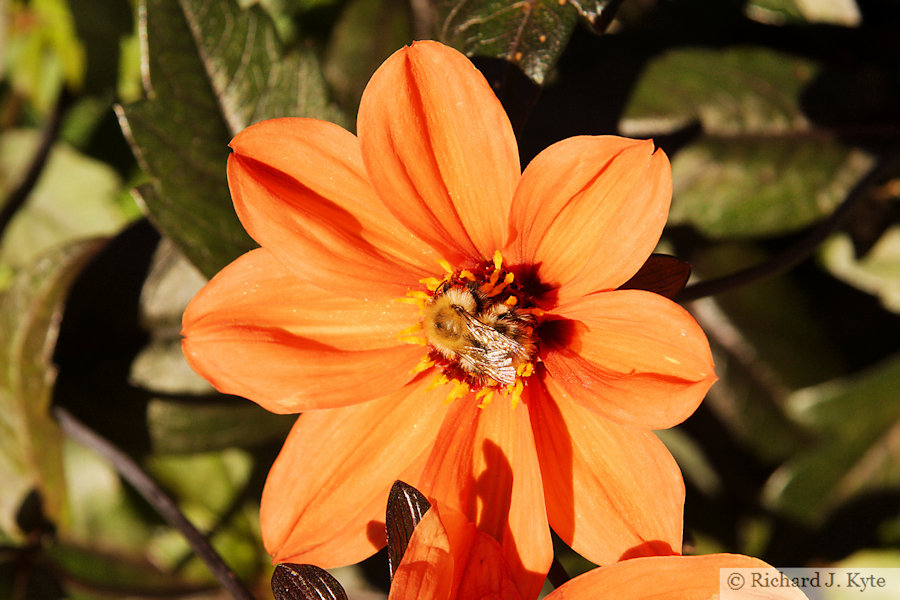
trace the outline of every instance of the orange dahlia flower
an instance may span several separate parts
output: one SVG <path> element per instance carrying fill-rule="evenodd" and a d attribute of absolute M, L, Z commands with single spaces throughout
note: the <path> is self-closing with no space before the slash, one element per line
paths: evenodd
<path fill-rule="evenodd" d="M 433 504 L 415 529 L 391 583 L 389 600 L 409 600 L 426 598 L 430 600 L 533 600 L 538 594 L 524 595 L 515 583 L 514 574 L 500 545 L 488 535 L 480 531 L 462 513 Z M 711 600 L 727 599 L 806 600 L 805 594 L 799 588 L 785 587 L 751 588 L 748 578 L 755 572 L 775 579 L 781 574 L 765 562 L 748 556 L 731 554 L 715 554 L 699 556 L 656 556 L 630 559 L 586 572 L 561 586 L 546 596 L 546 600 L 582 600 L 611 597 L 617 600 Z M 752 573 L 742 572 L 738 569 L 752 569 Z"/>
<path fill-rule="evenodd" d="M 661 236 L 671 197 L 671 170 L 666 156 L 651 143 L 609 136 L 568 138 L 544 150 L 521 173 L 515 138 L 506 114 L 483 77 L 463 55 L 436 42 L 420 42 L 394 53 L 374 74 L 361 99 L 357 137 L 332 123 L 300 118 L 258 122 L 235 137 L 228 163 L 228 180 L 237 215 L 260 247 L 228 265 L 192 300 L 183 317 L 184 351 L 191 366 L 223 392 L 244 396 L 277 413 L 302 412 L 270 472 L 262 497 L 261 524 L 265 546 L 278 562 L 306 562 L 328 567 L 358 562 L 384 544 L 383 507 L 392 482 L 402 478 L 436 500 L 461 510 L 501 544 L 526 588 L 539 588 L 553 556 L 548 522 L 565 541 L 594 562 L 609 563 L 624 556 L 678 552 L 682 527 L 683 480 L 673 458 L 650 430 L 674 426 L 693 412 L 715 378 L 708 341 L 690 314 L 666 298 L 642 290 L 616 290 L 641 267 Z"/>

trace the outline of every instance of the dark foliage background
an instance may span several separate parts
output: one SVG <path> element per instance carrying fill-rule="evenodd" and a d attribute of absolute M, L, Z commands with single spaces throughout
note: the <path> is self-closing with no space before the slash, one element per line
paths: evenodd
<path fill-rule="evenodd" d="M 777 566 L 855 565 L 900 567 L 900 46 L 900 5 L 890 0 L 528 0 L 401 0 L 15 0 L 2 4 L 0 50 L 0 395 L 0 596 L 13 598 L 220 597 L 224 594 L 192 549 L 95 450 L 73 441 L 53 416 L 60 407 L 111 441 L 152 475 L 258 598 L 267 597 L 272 568 L 258 538 L 258 501 L 264 477 L 291 423 L 243 399 L 220 396 L 186 367 L 179 349 L 180 314 L 204 280 L 252 245 L 232 212 L 225 180 L 226 143 L 236 132 L 261 119 L 285 115 L 312 116 L 353 128 L 359 96 L 370 74 L 391 52 L 415 38 L 437 38 L 468 53 L 493 84 L 515 124 L 524 162 L 549 144 L 572 135 L 613 133 L 655 139 L 672 158 L 676 189 L 669 224 L 660 249 L 691 261 L 695 271 L 682 299 L 711 336 L 720 379 L 699 411 L 683 425 L 660 434 L 682 466 L 687 484 L 686 552 L 733 551 L 757 556 Z M 387 567 L 380 555 L 361 566 L 335 571 L 353 599 L 384 597 Z M 563 562 L 574 573 L 590 567 L 559 546 Z"/>

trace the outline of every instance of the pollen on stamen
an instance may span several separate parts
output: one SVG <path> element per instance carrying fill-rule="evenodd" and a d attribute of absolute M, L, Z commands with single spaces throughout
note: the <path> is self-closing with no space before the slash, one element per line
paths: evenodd
<path fill-rule="evenodd" d="M 410 374 L 416 375 L 427 370 L 432 367 L 437 363 L 427 355 L 426 355 L 410 370 Z"/>
<path fill-rule="evenodd" d="M 437 373 L 430 383 L 426 386 L 425 391 L 427 392 L 432 390 L 451 381 L 444 373 Z"/>
<path fill-rule="evenodd" d="M 510 394 L 510 405 L 512 409 L 515 409 L 520 401 L 524 390 L 524 386 L 523 382 L 521 378 L 517 378 L 515 384 L 508 387 Z"/>
<path fill-rule="evenodd" d="M 494 390 L 491 388 L 483 388 L 477 392 L 475 396 L 475 400 L 478 401 L 477 407 L 481 409 L 485 408 L 492 402 L 494 394 Z"/>
<path fill-rule="evenodd" d="M 450 382 L 453 386 L 445 399 L 445 403 L 449 404 L 455 400 L 464 396 L 470 391 L 469 385 L 466 383 L 455 379 Z"/>
<path fill-rule="evenodd" d="M 444 281 L 435 277 L 428 277 L 428 278 L 419 279 L 419 283 L 423 284 L 429 291 L 433 292 L 437 290 Z"/>
<path fill-rule="evenodd" d="M 488 297 L 493 297 L 499 295 L 507 287 L 514 281 L 514 274 L 510 271 L 504 278 L 504 280 L 497 285 L 494 286 L 492 290 L 486 292 Z"/>
<path fill-rule="evenodd" d="M 421 335 L 415 335 L 422 333 L 422 329 L 421 324 L 417 323 L 402 330 L 397 336 L 398 341 L 403 343 L 423 345 L 427 345 L 427 339 Z"/>

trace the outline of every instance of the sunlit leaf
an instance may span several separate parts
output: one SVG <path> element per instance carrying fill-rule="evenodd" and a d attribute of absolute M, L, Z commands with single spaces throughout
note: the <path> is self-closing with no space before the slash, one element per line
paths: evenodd
<path fill-rule="evenodd" d="M 247 496 L 244 491 L 253 473 L 252 457 L 246 452 L 235 449 L 221 452 L 186 455 L 155 455 L 148 460 L 148 470 L 172 496 L 177 502 L 180 510 L 200 531 L 209 532 L 209 540 L 215 549 L 240 579 L 249 580 L 258 575 L 267 559 L 260 540 L 257 491 Z M 204 562 L 195 555 L 179 531 L 168 529 L 157 532 L 146 546 L 152 560 L 168 569 L 176 569 L 189 581 L 214 581 Z"/>
<path fill-rule="evenodd" d="M 835 236 L 823 246 L 821 254 L 822 261 L 827 269 L 837 277 L 855 287 L 878 297 L 885 308 L 894 312 L 900 313 L 900 226 L 894 226 L 886 231 L 863 258 L 856 258 L 852 243 L 846 235 Z"/>
<path fill-rule="evenodd" d="M 60 526 L 59 535 L 62 542 L 75 548 L 103 548 L 125 560 L 141 561 L 145 545 L 160 522 L 155 516 L 144 511 L 144 505 L 138 503 L 111 465 L 91 449 L 68 440 L 63 447 L 63 451 L 69 518 Z"/>
<path fill-rule="evenodd" d="M 4 482 L 0 497 L 0 528 L 13 536 L 19 533 L 16 514 L 24 497 L 34 490 L 38 493 L 42 511 L 53 521 L 63 513 L 65 493 L 61 460 L 60 433 L 48 410 L 56 374 L 51 358 L 56 342 L 62 305 L 73 281 L 88 260 L 98 251 L 104 242 L 93 240 L 65 246 L 46 255 L 32 266 L 21 271 L 0 298 L 0 392 L 0 481 Z"/>
<path fill-rule="evenodd" d="M 94 587 L 114 591 L 116 597 L 168 594 L 175 595 L 199 591 L 196 584 L 188 585 L 176 574 L 164 571 L 151 561 L 146 551 L 147 544 L 161 527 L 160 519 L 146 508 L 146 504 L 130 490 L 107 461 L 90 449 L 75 442 L 67 442 L 64 446 L 64 463 L 67 486 L 68 517 L 58 531 L 58 542 L 45 548 L 48 556 L 53 562 L 55 571 L 65 573 L 67 578 L 79 581 L 81 586 Z"/>
<path fill-rule="evenodd" d="M 4 40 L 4 64 L 5 76 L 16 90 L 27 98 L 42 112 L 50 112 L 62 87 L 66 85 L 76 88 L 82 84 L 85 66 L 85 53 L 76 33 L 68 3 L 63 0 L 35 0 L 29 3 L 15 3 L 11 8 L 4 4 L 3 11 L 12 22 L 8 26 L 8 38 Z"/>
<path fill-rule="evenodd" d="M 877 490 L 900 490 L 900 463 L 897 459 L 900 442 L 900 404 L 897 400 L 897 391 L 900 387 L 900 355 L 853 378 L 835 381 L 799 391 L 790 397 L 788 405 L 792 416 L 815 435 L 814 443 L 806 450 L 777 471 L 768 482 L 765 492 L 768 504 L 798 519 L 812 521 L 821 519 L 840 504 L 861 494 Z"/>
<path fill-rule="evenodd" d="M 0 265 L 15 270 L 31 262 L 52 247 L 75 239 L 115 233 L 131 216 L 116 202 L 122 183 L 117 173 L 107 165 L 83 155 L 64 143 L 56 143 L 51 151 L 41 177 L 25 203 L 11 222 L 0 243 Z M 15 130 L 4 132 L 0 138 L 0 195 L 5 197 L 19 182 L 40 142 L 40 132 L 32 130 Z"/>
<path fill-rule="evenodd" d="M 852 186 L 872 166 L 869 156 L 846 148 L 836 139 L 816 130 L 801 111 L 800 95 L 817 74 L 817 66 L 811 61 L 760 48 L 739 48 L 722 50 L 673 50 L 652 61 L 639 81 L 621 127 L 627 135 L 641 136 L 670 132 L 697 122 L 702 130 L 698 138 L 675 155 L 672 162 L 675 191 L 669 222 L 690 224 L 712 237 L 774 235 L 794 231 L 822 219 L 838 205 Z"/>
<path fill-rule="evenodd" d="M 578 19 L 578 11 L 570 2 L 555 0 L 523 0 L 512 2 L 501 0 L 490 0 L 483 2 L 468 2 L 464 0 L 440 0 L 438 4 L 437 38 L 470 56 L 480 56 L 504 59 L 517 66 L 535 83 L 542 84 L 565 47 Z M 582 2 L 586 5 L 595 3 Z"/>

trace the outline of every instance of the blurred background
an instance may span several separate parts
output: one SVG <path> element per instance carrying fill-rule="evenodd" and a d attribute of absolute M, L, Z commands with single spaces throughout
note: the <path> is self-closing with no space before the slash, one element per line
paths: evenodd
<path fill-rule="evenodd" d="M 681 299 L 711 337 L 720 380 L 693 418 L 660 435 L 680 463 L 686 480 L 685 553 L 740 552 L 786 567 L 826 565 L 900 567 L 900 21 L 900 3 L 892 0 L 261 0 L 0 0 L 0 598 L 228 598 L 182 536 L 91 445 L 78 442 L 58 422 L 60 408 L 89 426 L 153 476 L 258 598 L 268 598 L 272 567 L 259 539 L 258 512 L 261 484 L 294 418 L 271 415 L 247 400 L 217 394 L 185 365 L 179 347 L 180 314 L 207 278 L 253 245 L 233 215 L 225 179 L 228 140 L 250 123 L 274 116 L 307 116 L 335 121 L 353 131 L 360 94 L 373 70 L 392 52 L 414 39 L 436 38 L 474 57 L 504 103 L 517 131 L 523 164 L 549 144 L 572 135 L 613 133 L 656 140 L 672 158 L 676 194 L 660 250 L 692 262 L 693 276 Z M 353 599 L 385 598 L 386 562 L 380 554 L 362 565 L 335 571 Z M 572 575 L 591 567 L 559 545 L 560 558 Z"/>

